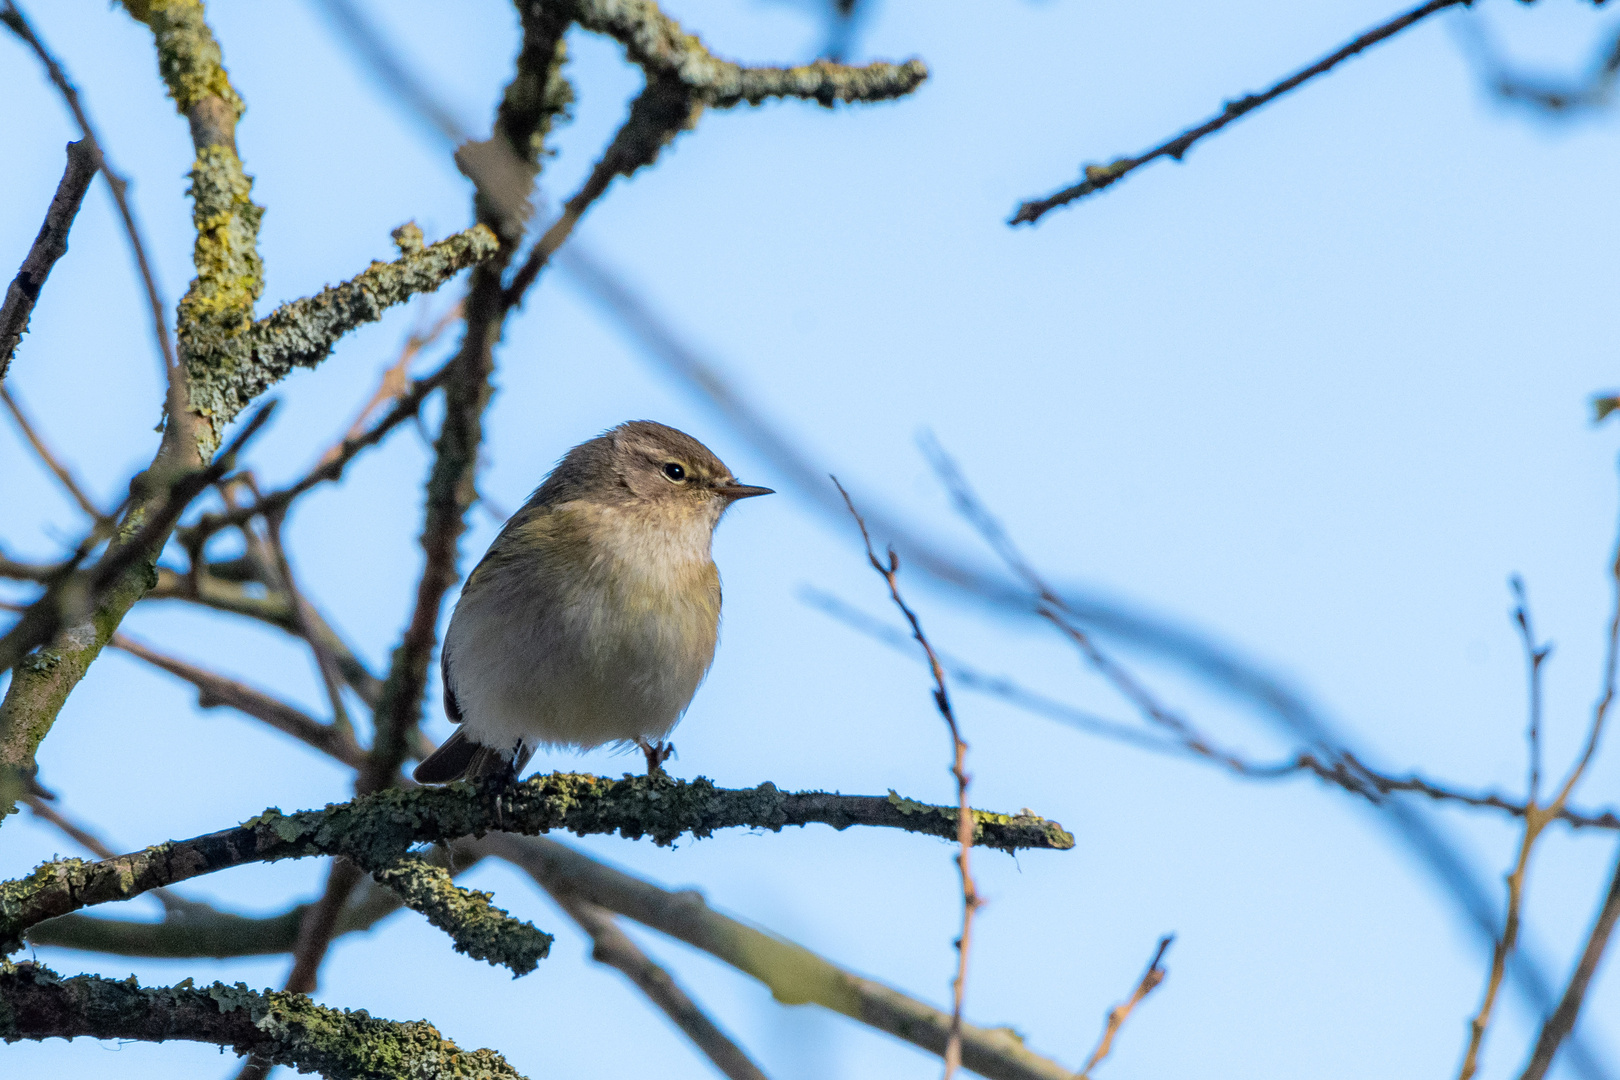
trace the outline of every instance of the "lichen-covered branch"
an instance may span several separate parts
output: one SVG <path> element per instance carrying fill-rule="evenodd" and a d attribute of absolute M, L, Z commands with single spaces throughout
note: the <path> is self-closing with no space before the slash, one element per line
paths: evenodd
<path fill-rule="evenodd" d="M 532 835 L 560 828 L 581 835 L 612 833 L 666 845 L 683 835 L 704 837 L 719 829 L 745 827 L 779 831 L 783 826 L 823 823 L 840 829 L 859 824 L 893 828 L 946 838 L 956 837 L 956 808 L 922 804 L 891 793 L 887 798 L 813 792 L 785 793 L 768 782 L 755 789 L 722 789 L 705 780 L 679 781 L 664 775 L 613 780 L 582 774 L 554 773 L 509 786 L 456 783 L 441 788 L 389 789 L 321 809 L 288 814 L 272 809 L 239 826 L 186 840 L 172 841 L 98 863 L 69 858 L 45 863 L 26 877 L 0 884 L 0 949 L 15 950 L 29 928 L 47 919 L 93 905 L 132 898 L 155 888 L 247 863 L 343 854 L 366 868 L 381 867 L 406 854 L 414 844 L 442 842 L 495 829 Z M 1074 838 L 1058 824 L 1028 815 L 1011 816 L 975 810 L 975 842 L 1002 850 L 1071 848 Z"/>
<path fill-rule="evenodd" d="M 214 1044 L 305 1072 L 317 1072 L 333 1080 L 374 1080 L 384 1077 L 418 1080 L 523 1080 L 499 1055 L 490 1050 L 463 1051 L 426 1022 L 401 1023 L 319 1006 L 303 995 L 249 991 L 243 983 L 230 986 L 217 982 L 206 986 L 140 987 L 133 978 L 121 982 L 88 975 L 65 978 L 35 963 L 0 968 L 0 1038 L 6 1042 L 79 1037 L 157 1042 L 184 1040 Z"/>
<path fill-rule="evenodd" d="M 417 856 L 406 856 L 374 870 L 373 877 L 398 895 L 405 905 L 425 915 L 430 923 L 449 934 L 456 950 L 473 958 L 508 967 L 518 976 L 534 970 L 539 960 L 547 956 L 554 938 L 527 922 L 516 919 L 491 903 L 492 894 L 456 886 L 448 871 Z"/>
<path fill-rule="evenodd" d="M 881 983 L 853 974 L 803 947 L 711 909 L 696 890 L 672 892 L 608 866 L 549 838 L 493 833 L 469 844 L 470 849 L 506 859 L 528 872 L 542 887 L 567 893 L 634 920 L 706 952 L 765 984 L 777 1001 L 785 1005 L 816 1004 L 943 1057 L 951 1025 L 951 1015 Z M 1073 1071 L 1028 1049 L 1010 1028 L 984 1028 L 964 1023 L 961 1030 L 963 1067 L 993 1080 L 1076 1080 Z"/>
<path fill-rule="evenodd" d="M 97 153 L 88 139 L 67 144 L 67 164 L 35 239 L 7 290 L 0 308 L 0 380 L 4 379 L 15 351 L 28 326 L 32 311 L 52 267 L 68 250 L 67 240 L 70 229 L 98 167 Z"/>
<path fill-rule="evenodd" d="M 693 91 L 701 104 L 724 109 L 744 102 L 756 105 L 772 98 L 791 97 L 812 100 L 829 107 L 837 102 L 881 101 L 903 96 L 915 90 L 927 77 L 927 66 L 915 58 L 899 65 L 879 62 L 857 67 L 825 61 L 794 67 L 745 67 L 713 56 L 700 40 L 663 13 L 652 0 L 559 0 L 556 7 L 565 8 L 583 28 L 614 38 L 624 46 L 631 60 L 646 71 L 650 80 L 658 76 L 672 77 Z"/>
<path fill-rule="evenodd" d="M 313 367 L 329 355 L 337 340 L 362 324 L 378 320 L 386 309 L 421 293 L 434 291 L 460 271 L 492 257 L 499 246 L 494 234 L 486 227 L 478 225 L 388 263 L 376 262 L 353 279 L 315 294 L 280 306 L 220 349 L 232 360 L 204 389 L 209 414 L 229 420 L 259 394 L 297 367 Z"/>

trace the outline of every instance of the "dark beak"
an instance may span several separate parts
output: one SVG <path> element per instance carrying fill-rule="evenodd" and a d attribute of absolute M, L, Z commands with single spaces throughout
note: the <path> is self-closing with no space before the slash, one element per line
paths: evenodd
<path fill-rule="evenodd" d="M 719 485 L 714 488 L 715 493 L 730 500 L 735 500 L 771 494 L 775 493 L 774 489 L 732 483 L 732 484 Z"/>

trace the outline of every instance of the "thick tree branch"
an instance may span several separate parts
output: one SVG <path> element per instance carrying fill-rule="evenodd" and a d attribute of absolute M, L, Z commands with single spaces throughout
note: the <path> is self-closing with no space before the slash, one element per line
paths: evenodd
<path fill-rule="evenodd" d="M 316 1005 L 303 995 L 250 991 L 243 984 L 221 985 L 142 988 L 133 979 L 116 981 L 85 975 L 65 979 L 39 965 L 25 964 L 0 968 L 0 1038 L 6 1042 L 81 1037 L 157 1042 L 183 1040 L 210 1043 L 335 1080 L 371 1080 L 378 1077 L 408 1077 L 418 1080 L 523 1080 L 500 1056 L 490 1050 L 462 1051 L 425 1022 L 400 1023 Z"/>
<path fill-rule="evenodd" d="M 956 808 L 923 804 L 892 794 L 885 798 L 813 792 L 784 793 L 768 782 L 755 789 L 721 789 L 706 780 L 680 781 L 664 775 L 613 780 L 581 774 L 555 773 L 505 787 L 457 783 L 440 788 L 390 789 L 325 808 L 288 814 L 272 809 L 239 826 L 186 840 L 173 841 L 95 864 L 72 858 L 45 863 L 24 878 L 0 884 L 0 948 L 15 950 L 27 929 L 47 919 L 93 905 L 132 898 L 151 889 L 236 866 L 290 858 L 345 855 L 369 871 L 388 866 L 416 844 L 442 842 L 495 829 L 531 835 L 560 828 L 581 835 L 612 833 L 666 845 L 683 835 L 706 837 L 719 828 L 780 828 L 819 822 L 840 829 L 855 825 L 879 826 L 953 839 L 957 835 Z M 1074 838 L 1058 824 L 1028 815 L 1012 816 L 974 810 L 974 842 L 1010 852 L 1027 848 L 1069 849 Z"/>
<path fill-rule="evenodd" d="M 4 380 L 16 349 L 27 329 L 33 309 L 52 267 L 68 250 L 68 234 L 98 166 L 97 155 L 89 139 L 67 143 L 67 165 L 38 232 L 16 275 L 8 287 L 0 311 L 0 381 Z"/>
<path fill-rule="evenodd" d="M 1196 142 L 1218 131 L 1245 114 L 1267 104 L 1310 80 L 1329 71 L 1345 60 L 1442 10 L 1471 4 L 1474 0 L 1430 0 L 1385 22 L 1352 40 L 1331 54 L 1291 75 L 1258 94 L 1250 94 L 1226 103 L 1219 114 L 1136 157 L 1119 158 L 1106 165 L 1087 165 L 1083 167 L 1084 180 L 1049 196 L 1023 202 L 1007 224 L 1034 223 L 1050 210 L 1109 187 L 1131 172 L 1159 158 L 1168 157 L 1179 161 Z"/>

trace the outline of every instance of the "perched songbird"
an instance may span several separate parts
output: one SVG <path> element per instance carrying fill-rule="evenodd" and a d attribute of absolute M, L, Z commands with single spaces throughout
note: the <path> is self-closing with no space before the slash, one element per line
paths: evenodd
<path fill-rule="evenodd" d="M 662 743 L 683 714 L 714 658 L 721 607 L 721 586 L 711 554 L 712 533 L 726 509 L 739 499 L 772 493 L 771 489 L 739 485 L 724 464 L 701 443 L 678 430 L 650 421 L 628 422 L 572 449 L 504 528 L 465 583 L 447 632 L 441 659 L 446 714 L 460 728 L 413 773 L 424 784 L 516 774 L 539 745 L 593 748 L 611 743 L 636 744 L 647 754 L 649 773 L 656 771 L 669 752 Z"/>

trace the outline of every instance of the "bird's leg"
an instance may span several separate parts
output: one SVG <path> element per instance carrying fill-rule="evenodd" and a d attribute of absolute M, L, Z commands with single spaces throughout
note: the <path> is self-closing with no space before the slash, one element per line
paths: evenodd
<path fill-rule="evenodd" d="M 635 743 L 644 753 L 647 763 L 647 775 L 651 777 L 663 772 L 663 763 L 674 755 L 675 749 L 674 745 L 663 741 L 653 742 L 638 738 Z"/>

